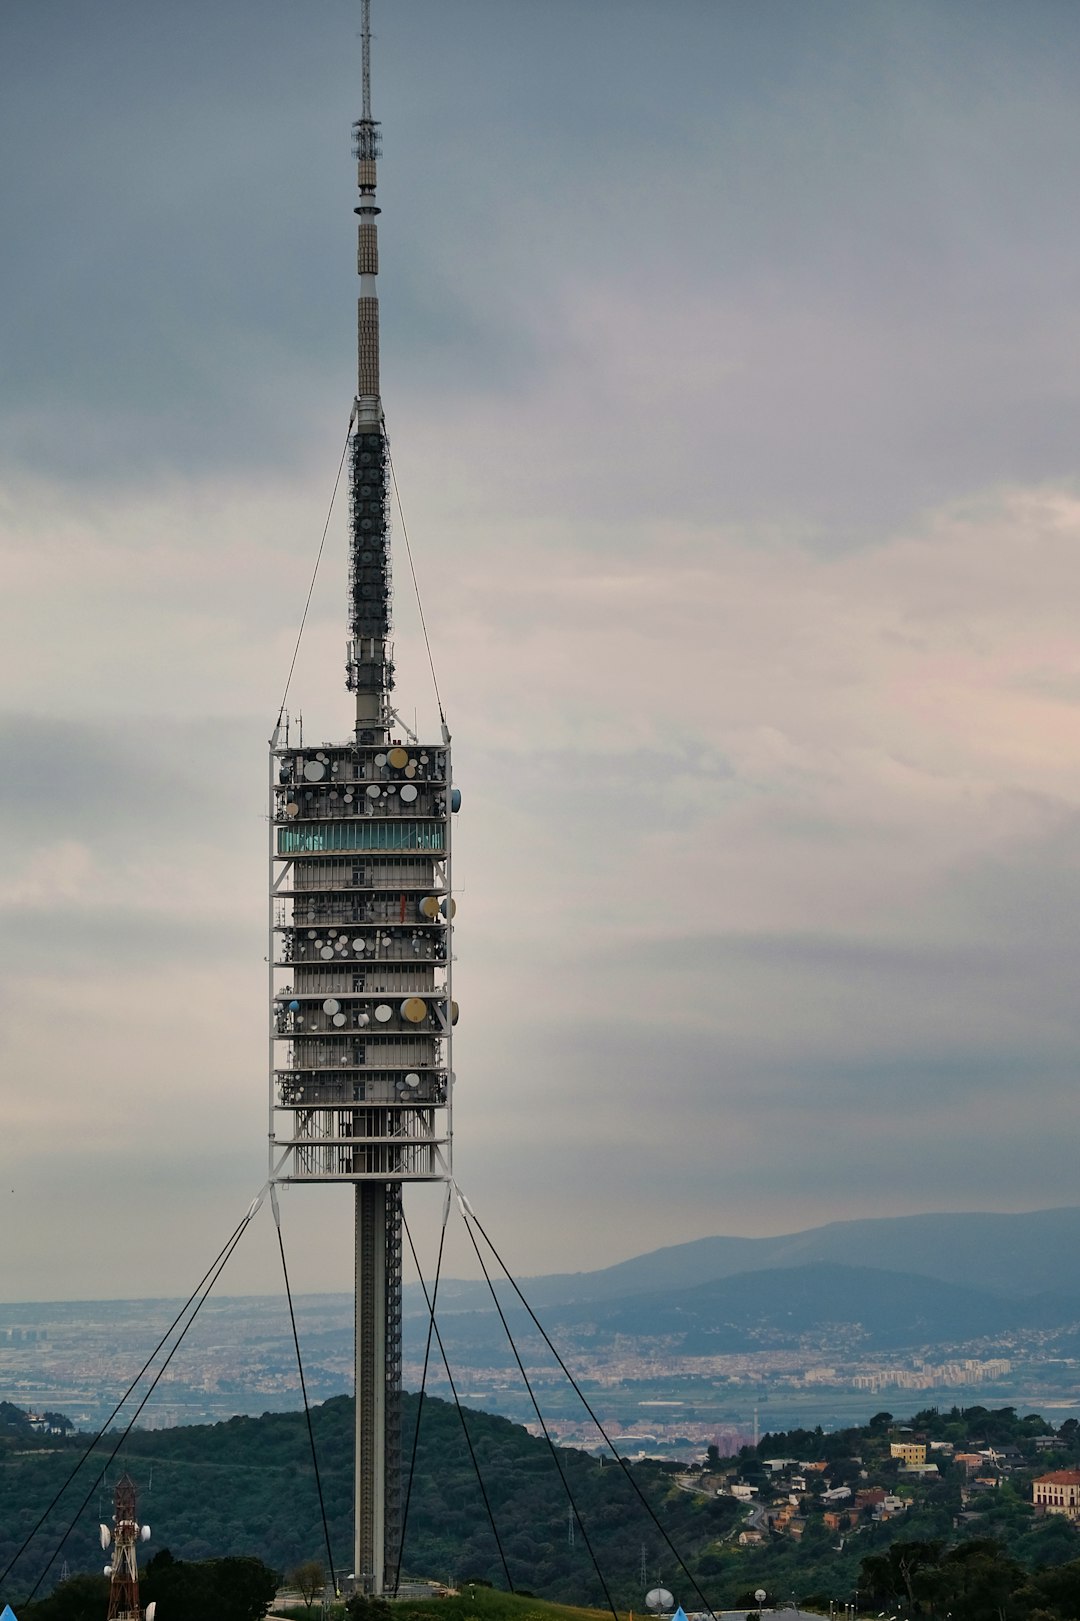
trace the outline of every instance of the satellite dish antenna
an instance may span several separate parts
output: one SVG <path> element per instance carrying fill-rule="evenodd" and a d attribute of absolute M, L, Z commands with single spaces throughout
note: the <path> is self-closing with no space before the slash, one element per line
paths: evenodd
<path fill-rule="evenodd" d="M 759 1606 L 766 1600 L 767 1596 L 766 1590 L 760 1588 L 755 1590 L 754 1597 Z"/>
<path fill-rule="evenodd" d="M 671 1610 L 674 1604 L 674 1596 L 669 1590 L 662 1588 L 657 1588 L 648 1592 L 646 1596 L 646 1605 L 654 1613 Z"/>
<path fill-rule="evenodd" d="M 145 1612 L 145 1621 L 153 1621 L 156 1613 L 156 1600 L 150 1602 L 147 1606 Z"/>
<path fill-rule="evenodd" d="M 102 1523 L 99 1527 L 100 1545 L 103 1550 L 107 1550 L 111 1542 L 111 1531 L 108 1525 Z"/>
<path fill-rule="evenodd" d="M 140 1537 L 143 1542 L 145 1542 L 149 1540 L 151 1536 L 151 1527 L 147 1524 L 141 1525 L 140 1533 Z"/>

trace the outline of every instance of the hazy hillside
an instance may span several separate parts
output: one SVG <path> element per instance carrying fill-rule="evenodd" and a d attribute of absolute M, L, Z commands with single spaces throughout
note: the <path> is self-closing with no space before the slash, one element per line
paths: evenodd
<path fill-rule="evenodd" d="M 832 1264 L 812 1264 L 741 1274 L 689 1288 L 645 1293 L 588 1307 L 556 1308 L 551 1315 L 556 1325 L 579 1326 L 590 1321 L 600 1333 L 641 1336 L 671 1334 L 684 1354 L 703 1355 L 793 1346 L 806 1334 L 820 1335 L 835 1327 L 847 1350 L 883 1350 L 922 1344 L 954 1343 L 1005 1331 L 1014 1326 L 1080 1317 L 1076 1305 L 1041 1296 L 1039 1302 L 1022 1302 L 912 1274 Z"/>
<path fill-rule="evenodd" d="M 795 1348 L 810 1338 L 822 1349 L 832 1341 L 848 1355 L 929 1346 L 954 1346 L 1020 1329 L 1060 1330 L 1080 1322 L 1080 1302 L 1047 1295 L 1020 1300 L 908 1273 L 825 1263 L 744 1273 L 687 1288 L 645 1291 L 616 1299 L 551 1306 L 543 1311 L 545 1325 L 561 1343 L 585 1346 L 595 1356 L 617 1338 L 665 1342 L 671 1354 L 712 1355 Z M 458 1312 L 443 1324 L 444 1343 L 462 1365 L 511 1366 L 511 1355 L 495 1312 Z M 526 1345 L 538 1345 L 538 1337 L 519 1311 L 506 1311 L 516 1336 Z"/>
<path fill-rule="evenodd" d="M 846 1221 L 772 1238 L 710 1237 L 660 1249 L 590 1273 L 541 1275 L 524 1281 L 525 1292 L 535 1305 L 621 1299 L 641 1292 L 697 1285 L 737 1274 L 826 1263 L 910 1273 L 989 1292 L 1022 1297 L 1047 1293 L 1080 1298 L 1080 1206 L 1017 1214 L 947 1213 Z M 483 1308 L 488 1298 L 484 1284 L 448 1282 L 441 1286 L 440 1298 L 446 1310 Z M 423 1307 L 417 1290 L 409 1305 Z"/>

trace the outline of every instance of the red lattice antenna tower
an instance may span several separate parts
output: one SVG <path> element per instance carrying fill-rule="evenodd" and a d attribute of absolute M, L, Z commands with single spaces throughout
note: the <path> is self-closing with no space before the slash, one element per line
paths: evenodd
<path fill-rule="evenodd" d="M 101 1538 L 103 1549 L 112 1544 L 112 1562 L 104 1571 L 111 1577 L 108 1616 L 108 1621 L 143 1621 L 140 1608 L 137 1557 L 137 1545 L 140 1540 L 149 1540 L 150 1526 L 140 1526 L 136 1517 L 136 1487 L 126 1472 L 117 1483 L 114 1496 L 114 1527 L 101 1526 Z M 154 1604 L 147 1607 L 146 1621 L 153 1621 Z"/>

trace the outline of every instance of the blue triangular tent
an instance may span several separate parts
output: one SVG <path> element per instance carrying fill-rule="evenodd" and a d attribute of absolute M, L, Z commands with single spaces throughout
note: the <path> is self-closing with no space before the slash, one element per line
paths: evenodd
<path fill-rule="evenodd" d="M 687 1621 L 686 1615 L 681 1605 L 676 1610 L 670 1621 Z M 6 1621 L 6 1617 L 0 1616 L 0 1621 Z"/>
<path fill-rule="evenodd" d="M 5 1605 L 3 1610 L 0 1614 L 0 1621 L 18 1621 L 14 1614 L 9 1605 Z"/>

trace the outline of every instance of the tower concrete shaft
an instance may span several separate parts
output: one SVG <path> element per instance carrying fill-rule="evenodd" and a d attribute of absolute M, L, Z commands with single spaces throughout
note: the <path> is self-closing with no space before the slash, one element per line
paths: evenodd
<path fill-rule="evenodd" d="M 401 1198 L 405 1181 L 447 1181 L 452 1170 L 453 918 L 450 827 L 458 803 L 445 724 L 439 741 L 424 744 L 403 725 L 391 705 L 394 671 L 390 640 L 389 454 L 380 395 L 376 173 L 379 139 L 370 104 L 370 0 L 363 0 L 364 115 L 354 126 L 358 189 L 358 381 L 349 448 L 350 492 L 349 634 L 345 683 L 356 699 L 352 739 L 306 747 L 279 725 L 271 742 L 270 821 L 270 1170 L 274 1181 L 354 1183 L 356 1456 L 354 1572 L 360 1590 L 380 1595 L 396 1570 L 400 1536 Z"/>
<path fill-rule="evenodd" d="M 361 1183 L 355 1189 L 355 1388 L 356 1392 L 355 1513 L 355 1568 L 359 1586 L 365 1591 L 382 1592 L 393 1573 L 388 1561 L 396 1560 L 401 1528 L 400 1515 L 401 1185 Z"/>

